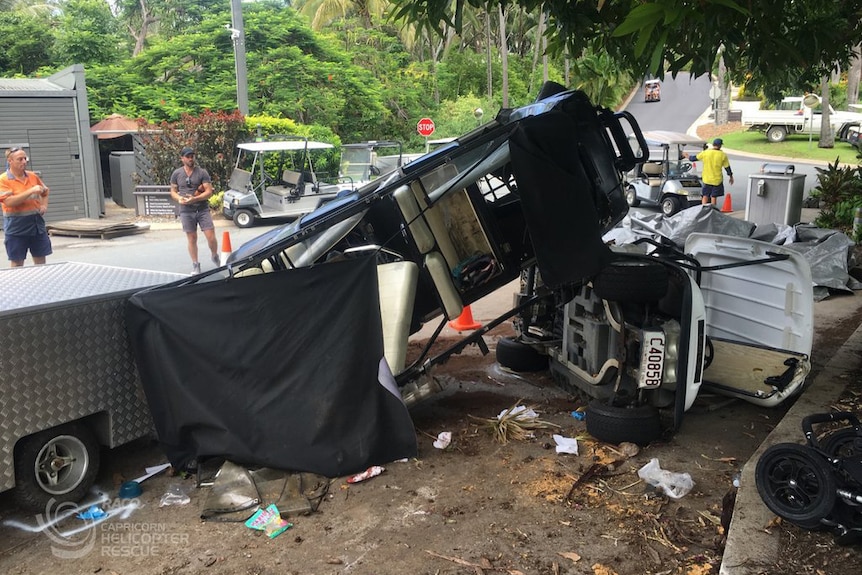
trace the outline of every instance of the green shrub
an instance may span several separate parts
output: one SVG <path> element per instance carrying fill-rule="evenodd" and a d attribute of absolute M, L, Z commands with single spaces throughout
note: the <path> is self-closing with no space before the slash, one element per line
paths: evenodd
<path fill-rule="evenodd" d="M 839 230 L 851 237 L 855 211 L 857 207 L 862 207 L 862 167 L 839 166 L 838 158 L 834 164 L 828 164 L 828 168 L 815 168 L 818 174 L 818 186 L 812 190 L 812 195 L 820 200 L 820 214 L 815 222 L 819 227 Z M 852 238 L 857 241 L 861 238 Z"/>

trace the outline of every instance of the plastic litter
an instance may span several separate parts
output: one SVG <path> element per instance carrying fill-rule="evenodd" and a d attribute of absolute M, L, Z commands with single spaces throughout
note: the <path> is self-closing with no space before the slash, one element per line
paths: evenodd
<path fill-rule="evenodd" d="M 503 409 L 497 417 L 498 420 L 502 420 L 505 417 L 516 417 L 519 421 L 524 421 L 538 418 L 538 413 L 533 410 L 523 405 L 519 405 L 509 409 Z"/>
<path fill-rule="evenodd" d="M 652 486 L 662 489 L 665 494 L 674 499 L 678 499 L 690 492 L 694 485 L 694 482 L 689 473 L 679 473 L 663 470 L 660 466 L 657 458 L 652 458 L 648 463 L 638 470 L 638 476 Z"/>
<path fill-rule="evenodd" d="M 119 498 L 124 499 L 130 499 L 138 497 L 142 494 L 142 487 L 138 481 L 126 481 L 120 486 L 118 494 Z"/>
<path fill-rule="evenodd" d="M 577 411 L 572 411 L 571 414 L 573 418 L 579 421 L 581 421 L 585 420 L 585 412 L 575 410 Z"/>
<path fill-rule="evenodd" d="M 84 520 L 97 520 L 102 519 L 106 517 L 107 513 L 97 505 L 92 505 L 85 511 L 77 514 L 77 518 Z"/>
<path fill-rule="evenodd" d="M 253 514 L 245 523 L 246 526 L 252 529 L 264 531 L 269 538 L 274 538 L 294 525 L 281 518 L 280 512 L 275 504 L 271 504 L 264 509 L 260 509 Z"/>
<path fill-rule="evenodd" d="M 433 443 L 433 447 L 440 449 L 445 449 L 449 446 L 451 442 L 452 436 L 451 432 L 446 431 L 438 434 L 437 439 Z"/>
<path fill-rule="evenodd" d="M 186 505 L 191 501 L 186 487 L 180 484 L 171 484 L 165 494 L 161 497 L 159 507 L 179 505 Z"/>
<path fill-rule="evenodd" d="M 346 481 L 351 484 L 360 482 L 376 476 L 381 474 L 386 469 L 381 466 L 372 466 L 365 471 L 356 475 L 349 477 Z"/>
<path fill-rule="evenodd" d="M 555 434 L 552 436 L 556 444 L 556 453 L 565 453 L 578 455 L 578 444 L 576 438 L 570 438 Z"/>

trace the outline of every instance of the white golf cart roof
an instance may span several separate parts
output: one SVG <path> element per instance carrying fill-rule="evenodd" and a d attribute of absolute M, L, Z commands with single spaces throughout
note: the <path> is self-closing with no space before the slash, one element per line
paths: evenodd
<path fill-rule="evenodd" d="M 264 152 L 291 151 L 311 150 L 333 148 L 332 144 L 322 142 L 299 140 L 286 140 L 284 141 L 270 141 L 241 143 L 237 145 L 239 149 L 253 153 Z"/>
<path fill-rule="evenodd" d="M 658 145 L 660 146 L 669 145 L 701 146 L 706 142 L 698 137 L 691 136 L 685 133 L 658 130 L 652 131 L 644 131 L 643 136 L 648 145 Z"/>

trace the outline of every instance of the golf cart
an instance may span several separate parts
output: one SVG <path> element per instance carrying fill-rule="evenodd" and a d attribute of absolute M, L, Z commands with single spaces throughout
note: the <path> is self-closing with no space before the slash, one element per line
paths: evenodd
<path fill-rule="evenodd" d="M 284 140 L 238 143 L 238 155 L 236 164 L 229 181 L 229 189 L 225 192 L 223 202 L 223 214 L 241 228 L 251 227 L 258 219 L 279 218 L 296 218 L 311 212 L 336 196 L 340 190 L 339 185 L 320 183 L 314 170 L 311 152 L 334 148 L 331 144 L 312 141 L 302 138 Z"/>
<path fill-rule="evenodd" d="M 667 131 L 643 131 L 643 137 L 648 146 L 648 161 L 639 164 L 632 170 L 626 174 L 626 199 L 629 206 L 636 207 L 643 201 L 660 207 L 663 214 L 669 217 L 681 210 L 701 203 L 701 180 L 688 160 L 688 155 L 701 152 L 705 145 L 704 141 L 686 134 Z M 636 140 L 632 139 L 632 145 L 637 145 Z"/>
<path fill-rule="evenodd" d="M 397 141 L 371 141 L 343 144 L 341 148 L 341 158 L 339 170 L 340 185 L 344 189 L 350 189 L 360 187 L 381 175 L 392 171 L 418 156 L 405 157 L 402 151 L 402 143 Z M 382 156 L 377 153 L 382 149 L 391 149 L 398 153 Z"/>
<path fill-rule="evenodd" d="M 644 102 L 657 102 L 661 100 L 661 81 L 657 79 L 646 80 L 644 84 Z"/>
<path fill-rule="evenodd" d="M 773 405 L 801 389 L 811 345 L 811 312 L 794 306 L 813 301 L 810 275 L 800 255 L 783 247 L 723 236 L 705 235 L 685 253 L 658 246 L 609 247 L 601 237 L 627 214 L 624 173 L 649 160 L 647 145 L 632 115 L 593 106 L 584 94 L 548 82 L 536 102 L 521 108 L 501 111 L 494 120 L 443 147 L 330 202 L 291 223 L 269 231 L 232 252 L 226 267 L 187 279 L 190 284 L 212 282 L 230 295 L 223 303 L 239 302 L 232 316 L 220 307 L 221 322 L 240 325 L 253 313 L 256 341 L 224 351 L 213 361 L 237 367 L 232 374 L 266 375 L 256 364 L 259 357 L 292 357 L 290 369 L 316 381 L 314 369 L 353 358 L 376 342 L 355 333 L 362 325 L 382 325 L 383 373 L 391 373 L 395 389 L 409 406 L 442 389 L 432 370 L 471 344 L 488 353 L 484 334 L 513 319 L 518 336 L 497 341 L 497 361 L 515 371 L 551 369 L 560 386 L 589 398 L 588 431 L 604 441 L 652 441 L 669 426 L 676 431 L 703 384 L 762 405 Z M 434 347 L 448 321 L 458 319 L 465 307 L 520 277 L 522 286 L 512 308 L 442 350 Z M 360 263 L 374 274 L 374 302 L 350 302 L 346 296 L 356 296 Z M 426 346 L 407 362 L 408 337 L 430 321 L 437 325 Z M 337 331 L 339 350 L 295 347 L 316 332 Z M 299 291 L 314 289 L 316 313 L 331 312 L 331 319 L 292 320 L 308 311 L 296 298 Z M 262 301 L 269 294 L 286 320 L 274 326 L 269 306 L 240 307 L 244 303 Z M 380 315 L 378 319 L 347 322 L 361 307 Z M 308 287 L 315 274 L 327 274 L 316 288 Z M 251 362 L 245 349 L 262 350 Z M 774 276 L 772 267 L 784 267 L 785 276 Z M 744 354 L 751 364 L 736 360 Z M 765 336 L 763 326 L 775 328 Z"/>

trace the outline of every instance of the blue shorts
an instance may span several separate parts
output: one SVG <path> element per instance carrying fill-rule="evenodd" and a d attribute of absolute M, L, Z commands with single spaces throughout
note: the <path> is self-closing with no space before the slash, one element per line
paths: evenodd
<path fill-rule="evenodd" d="M 53 253 L 50 239 L 47 233 L 33 235 L 6 235 L 4 241 L 8 258 L 11 261 L 25 261 L 28 249 L 32 257 L 45 257 Z"/>
<path fill-rule="evenodd" d="M 182 228 L 185 233 L 195 233 L 198 225 L 202 231 L 210 230 L 214 229 L 214 223 L 208 206 L 204 209 L 199 209 L 192 211 L 185 211 L 181 210 L 179 214 L 182 224 Z"/>
<path fill-rule="evenodd" d="M 718 185 L 702 184 L 702 196 L 705 197 L 711 197 L 711 198 L 723 196 L 724 194 L 724 188 L 723 182 Z"/>

